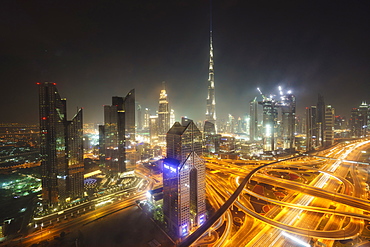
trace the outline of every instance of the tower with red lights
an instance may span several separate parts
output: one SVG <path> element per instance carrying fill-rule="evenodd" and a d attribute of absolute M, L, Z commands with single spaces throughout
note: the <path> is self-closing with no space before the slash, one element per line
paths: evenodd
<path fill-rule="evenodd" d="M 67 121 L 66 110 L 66 100 L 61 98 L 56 87 L 56 83 L 45 82 L 43 83 L 37 83 L 39 86 L 39 104 L 40 126 L 40 152 L 42 157 L 41 166 L 43 207 L 48 208 L 56 208 L 57 206 L 66 204 L 68 200 L 83 196 L 83 168 L 82 117 L 82 109 L 79 109 L 77 113 L 71 121 Z"/>

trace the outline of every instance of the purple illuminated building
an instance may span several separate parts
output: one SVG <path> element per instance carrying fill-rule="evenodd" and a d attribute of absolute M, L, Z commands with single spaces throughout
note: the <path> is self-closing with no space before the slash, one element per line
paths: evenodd
<path fill-rule="evenodd" d="M 184 126 L 177 122 L 172 127 L 167 134 L 167 157 L 163 163 L 163 206 L 164 218 L 168 228 L 170 235 L 179 240 L 188 235 L 190 230 L 203 224 L 205 220 L 206 207 L 205 202 L 205 164 L 202 158 L 202 134 L 193 122 L 191 121 Z"/>

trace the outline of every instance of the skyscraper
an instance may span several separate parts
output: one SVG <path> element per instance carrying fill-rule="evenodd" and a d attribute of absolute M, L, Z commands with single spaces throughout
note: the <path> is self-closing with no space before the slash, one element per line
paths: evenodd
<path fill-rule="evenodd" d="M 175 122 L 176 117 L 175 119 L 175 113 L 174 109 L 171 109 L 170 112 L 170 126 L 172 126 Z"/>
<path fill-rule="evenodd" d="M 306 108 L 306 150 L 308 151 L 313 150 L 320 147 L 327 147 L 334 144 L 334 131 L 335 113 L 334 108 L 330 105 L 324 105 L 324 100 L 323 96 L 319 95 L 318 105 L 309 107 Z M 324 110 L 322 109 L 324 106 Z"/>
<path fill-rule="evenodd" d="M 83 157 L 84 153 L 83 144 L 83 114 L 82 109 L 79 109 L 77 113 L 73 118 L 73 119 L 67 122 L 67 150 L 68 174 L 67 181 L 69 193 L 69 198 L 75 198 L 82 197 L 84 192 L 84 162 Z"/>
<path fill-rule="evenodd" d="M 154 116 L 150 116 L 149 121 L 149 125 L 150 143 L 151 145 L 155 145 L 158 144 L 158 116 L 156 115 Z"/>
<path fill-rule="evenodd" d="M 45 82 L 43 83 L 37 83 L 39 86 L 39 102 L 40 124 L 40 151 L 42 158 L 41 166 L 42 188 L 42 192 L 43 204 L 45 208 L 50 208 L 65 204 L 68 198 L 72 199 L 83 195 L 83 157 L 82 134 L 82 110 L 81 108 L 71 121 L 66 121 L 66 100 L 61 98 L 56 87 L 56 83 Z"/>
<path fill-rule="evenodd" d="M 272 96 L 268 97 L 263 96 L 263 101 L 257 102 L 262 105 L 263 109 L 263 146 L 264 151 L 270 152 L 275 150 L 275 138 L 277 126 L 277 120 L 278 114 L 275 100 Z"/>
<path fill-rule="evenodd" d="M 353 108 L 351 112 L 351 117 L 349 122 L 351 131 L 351 136 L 357 138 L 365 137 L 368 136 L 367 130 L 369 125 L 370 125 L 370 105 L 366 104 L 366 102 L 362 102 L 362 104 L 357 108 Z"/>
<path fill-rule="evenodd" d="M 209 153 L 218 153 L 220 150 L 220 141 L 221 135 L 215 133 L 215 126 L 212 122 L 206 121 L 205 120 L 204 127 L 203 137 L 204 145 L 204 152 Z"/>
<path fill-rule="evenodd" d="M 140 132 L 143 128 L 143 115 L 142 108 L 140 104 L 138 104 L 137 107 L 136 115 L 137 123 L 137 130 L 140 130 Z"/>
<path fill-rule="evenodd" d="M 330 146 L 334 144 L 334 126 L 335 112 L 334 108 L 330 105 L 326 105 L 325 110 L 325 121 L 324 140 L 324 146 L 326 147 Z"/>
<path fill-rule="evenodd" d="M 164 142 L 165 140 L 166 134 L 170 128 L 170 115 L 168 102 L 166 90 L 162 89 L 160 93 L 159 103 L 158 114 L 158 136 L 160 140 L 160 142 Z"/>
<path fill-rule="evenodd" d="M 226 129 L 227 133 L 234 134 L 235 132 L 235 128 L 236 124 L 235 117 L 230 114 L 228 114 L 227 131 Z"/>
<path fill-rule="evenodd" d="M 306 151 L 314 150 L 317 145 L 317 110 L 316 106 L 312 106 L 310 107 L 306 107 Z"/>
<path fill-rule="evenodd" d="M 325 105 L 324 98 L 322 95 L 318 94 L 317 113 L 317 131 L 318 137 L 317 135 L 318 146 L 324 146 L 324 139 L 325 121 Z"/>
<path fill-rule="evenodd" d="M 280 108 L 281 108 L 282 118 L 281 126 L 282 128 L 281 130 L 283 146 L 281 147 L 285 150 L 289 152 L 293 152 L 294 151 L 295 143 L 295 121 L 296 101 L 295 96 L 289 91 L 288 90 L 288 94 L 284 95 L 281 96 L 281 100 L 279 104 Z"/>
<path fill-rule="evenodd" d="M 256 141 L 258 136 L 257 132 L 258 128 L 258 114 L 257 110 L 258 108 L 258 104 L 257 97 L 255 97 L 250 103 L 250 140 L 252 141 Z"/>
<path fill-rule="evenodd" d="M 99 126 L 99 135 L 100 157 L 101 165 L 103 165 L 108 173 L 113 173 L 111 174 L 120 173 L 126 171 L 126 166 L 125 161 L 126 157 L 125 146 L 126 141 L 125 140 L 126 113 L 123 109 L 124 105 L 124 100 L 122 97 L 114 96 L 112 99 L 112 105 L 104 105 L 104 126 Z"/>
<path fill-rule="evenodd" d="M 206 121 L 208 121 L 216 125 L 216 121 L 215 100 L 215 94 L 214 75 L 214 70 L 213 51 L 213 50 L 212 29 L 210 32 L 210 57 L 209 68 L 208 87 L 207 105 L 206 114 Z"/>
<path fill-rule="evenodd" d="M 150 110 L 147 108 L 146 107 L 143 115 L 144 120 L 143 127 L 146 131 L 147 130 L 149 129 L 150 115 Z"/>
<path fill-rule="evenodd" d="M 185 126 L 180 125 L 177 121 L 167 133 L 167 157 L 164 161 L 163 170 L 163 190 L 164 194 L 163 203 L 163 207 L 164 217 L 171 235 L 176 239 L 180 239 L 186 236 L 192 228 L 201 225 L 205 220 L 206 207 L 205 204 L 205 164 L 202 158 L 202 137 L 201 133 L 194 123 L 191 121 Z"/>
<path fill-rule="evenodd" d="M 130 143 L 135 141 L 135 108 L 136 110 L 135 103 L 135 89 L 132 89 L 126 96 L 124 99 L 123 105 L 123 109 L 125 113 L 125 126 L 126 146 L 131 144 Z"/>

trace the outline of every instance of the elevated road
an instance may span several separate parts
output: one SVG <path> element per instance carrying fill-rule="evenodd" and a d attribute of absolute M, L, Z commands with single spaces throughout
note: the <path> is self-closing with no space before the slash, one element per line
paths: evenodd
<path fill-rule="evenodd" d="M 241 193 L 246 185 L 249 181 L 252 176 L 258 171 L 270 165 L 273 165 L 278 163 L 284 161 L 295 159 L 302 156 L 302 155 L 294 157 L 293 157 L 269 163 L 258 167 L 252 170 L 251 173 L 246 176 L 240 184 L 238 188 L 236 190 L 225 203 L 220 207 L 221 208 L 201 226 L 178 245 L 180 247 L 185 247 L 189 246 L 193 243 L 205 233 L 229 208 L 235 201 Z"/>

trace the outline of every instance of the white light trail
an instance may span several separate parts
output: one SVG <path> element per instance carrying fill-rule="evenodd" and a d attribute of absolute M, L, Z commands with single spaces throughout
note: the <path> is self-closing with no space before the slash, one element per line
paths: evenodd
<path fill-rule="evenodd" d="M 312 245 L 310 245 L 307 243 L 306 243 L 299 239 L 285 232 L 282 232 L 282 235 L 288 238 L 301 245 L 306 247 L 310 247 Z"/>

